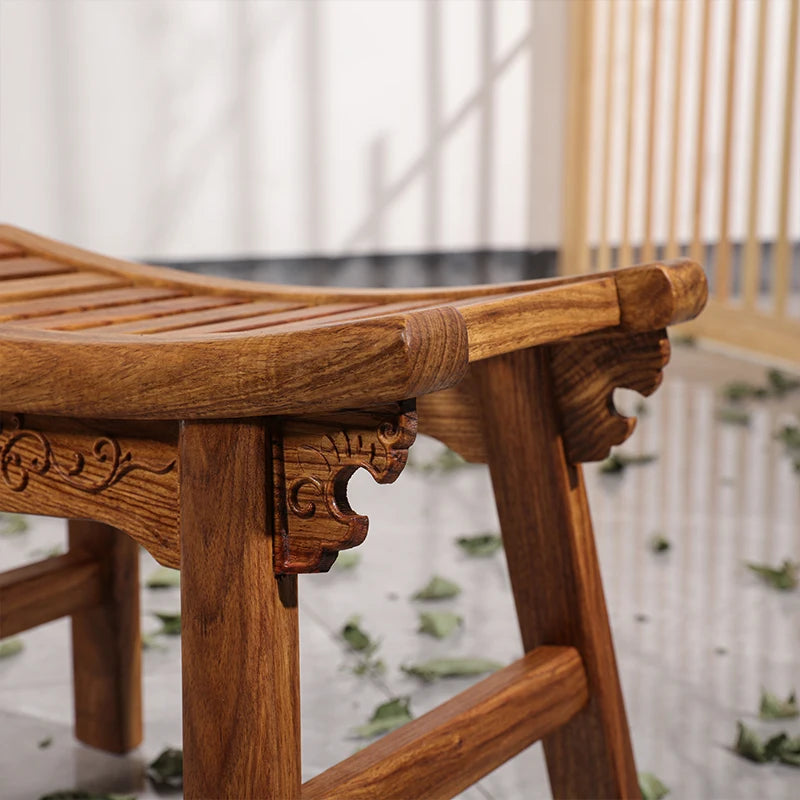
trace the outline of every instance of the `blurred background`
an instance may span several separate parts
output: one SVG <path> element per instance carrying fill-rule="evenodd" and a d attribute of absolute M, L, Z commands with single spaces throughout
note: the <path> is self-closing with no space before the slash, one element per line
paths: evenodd
<path fill-rule="evenodd" d="M 98 251 L 218 274 L 284 282 L 393 286 L 511 280 L 590 271 L 685 255 L 704 263 L 712 287 L 709 306 L 699 319 L 683 327 L 662 389 L 644 407 L 623 398 L 642 418 L 626 453 L 656 456 L 615 476 L 589 464 L 586 472 L 639 768 L 657 773 L 679 798 L 795 798 L 797 772 L 782 764 L 755 765 L 731 753 L 737 719 L 767 735 L 782 729 L 757 718 L 761 688 L 786 696 L 800 685 L 800 596 L 795 585 L 777 589 L 745 566 L 800 563 L 800 394 L 793 385 L 800 363 L 800 0 L 0 0 L 0 219 Z M 433 642 L 437 655 L 489 653 L 503 662 L 516 656 L 518 646 L 503 561 L 471 561 L 453 546 L 455 536 L 496 529 L 489 479 L 482 467 L 443 468 L 433 442 L 421 442 L 420 470 L 409 469 L 390 490 L 353 478 L 352 504 L 372 517 L 372 530 L 355 569 L 301 581 L 306 778 L 355 750 L 347 732 L 389 694 L 409 694 L 417 714 L 467 684 L 422 688 L 398 671 L 398 664 L 433 651 L 419 634 L 408 598 L 435 570 L 462 583 L 463 630 L 448 642 Z M 26 649 L 0 665 L 0 774 L 13 776 L 9 797 L 23 799 L 70 783 L 150 797 L 140 768 L 166 744 L 180 744 L 179 641 L 145 652 L 146 737 L 142 752 L 123 761 L 79 747 L 70 737 L 68 623 L 63 620 L 25 634 Z M 548 796 L 540 750 L 536 747 L 465 794 L 469 799 Z M 355 612 L 381 641 L 389 673 L 378 681 L 342 669 L 341 626 Z M 38 517 L 25 532 L 0 538 L 0 565 L 7 569 L 60 544 L 61 525 Z M 150 611 L 176 609 L 175 588 L 158 595 L 144 589 L 145 629 L 155 624 Z M 651 547 L 658 535 L 670 543 L 662 554 Z M 34 744 L 49 737 L 54 743 L 40 754 Z M 143 577 L 155 567 L 143 553 Z M 783 726 L 797 737 L 797 719 Z"/>

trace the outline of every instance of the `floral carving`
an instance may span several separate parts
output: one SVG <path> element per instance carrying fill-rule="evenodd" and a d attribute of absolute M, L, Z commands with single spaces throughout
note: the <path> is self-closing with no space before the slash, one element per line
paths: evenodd
<path fill-rule="evenodd" d="M 58 457 L 48 436 L 39 431 L 25 428 L 24 418 L 20 415 L 9 415 L 7 437 L 0 448 L 0 478 L 11 491 L 24 492 L 32 476 L 53 473 L 70 486 L 89 493 L 98 493 L 118 482 L 131 471 L 138 470 L 160 475 L 168 472 L 176 465 L 174 460 L 162 466 L 154 466 L 136 461 L 129 449 L 124 451 L 118 440 L 109 436 L 97 437 L 88 454 L 74 449 L 65 457 Z M 0 435 L 4 433 L 0 418 Z"/>
<path fill-rule="evenodd" d="M 276 494 L 280 504 L 277 529 L 282 533 L 276 545 L 276 565 L 279 572 L 302 572 L 325 571 L 332 565 L 338 551 L 361 543 L 366 535 L 369 520 L 351 510 L 346 493 L 348 479 L 360 468 L 367 470 L 378 483 L 392 483 L 404 468 L 416 431 L 416 414 L 410 404 L 398 404 L 394 407 L 358 412 L 344 413 L 316 419 L 291 419 L 284 422 L 280 440 L 274 448 L 274 456 L 280 467 L 274 473 L 283 486 Z"/>

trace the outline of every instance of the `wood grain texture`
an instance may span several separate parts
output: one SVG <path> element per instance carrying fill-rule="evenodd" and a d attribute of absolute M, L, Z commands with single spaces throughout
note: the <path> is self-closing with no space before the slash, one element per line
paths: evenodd
<path fill-rule="evenodd" d="M 125 287 L 120 289 L 41 297 L 36 299 L 0 304 L 0 321 L 18 320 L 51 315 L 58 313 L 71 313 L 111 307 L 184 295 L 180 290 L 154 287 Z"/>
<path fill-rule="evenodd" d="M 524 649 L 527 653 L 544 644 L 576 647 L 584 662 L 590 690 L 589 704 L 562 728 L 543 739 L 553 796 L 575 798 L 634 798 L 640 796 L 609 626 L 581 469 L 568 463 L 562 445 L 546 348 L 535 348 L 476 363 L 475 375 L 479 388 L 492 478 Z"/>
<path fill-rule="evenodd" d="M 588 332 L 620 326 L 642 331 L 687 319 L 703 307 L 705 286 L 701 270 L 689 262 L 647 265 L 609 274 L 491 286 L 404 291 L 328 290 L 268 286 L 188 276 L 179 271 L 120 262 L 54 243 L 14 229 L 0 227 L 0 240 L 27 250 L 27 258 L 68 267 L 74 272 L 0 281 L 0 379 L 6 405 L 20 412 L 78 416 L 136 419 L 204 419 L 329 412 L 422 395 L 455 385 L 465 373 L 467 363 L 523 347 L 559 341 Z M 70 311 L 69 293 L 85 298 L 104 293 L 119 295 L 125 291 L 162 290 L 184 296 L 108 305 L 97 299 Z M 46 299 L 54 302 L 51 310 L 40 304 Z"/>
<path fill-rule="evenodd" d="M 5 258 L 0 261 L 0 281 L 4 281 L 33 276 L 58 274 L 74 270 L 70 267 L 56 262 L 34 257 L 24 258 Z"/>
<path fill-rule="evenodd" d="M 462 381 L 453 387 L 417 398 L 418 431 L 439 440 L 471 463 L 486 463 L 487 459 L 482 423 L 481 411 L 472 374 L 473 366 Z"/>
<path fill-rule="evenodd" d="M 666 330 L 634 334 L 616 331 L 606 334 L 590 335 L 552 346 L 550 350 L 550 362 L 564 448 L 569 462 L 573 464 L 604 459 L 608 456 L 611 448 L 624 442 L 634 431 L 636 418 L 621 415 L 614 406 L 613 393 L 616 388 L 632 389 L 645 396 L 652 394 L 661 383 L 663 369 L 669 360 L 670 350 Z"/>
<path fill-rule="evenodd" d="M 423 797 L 427 800 L 451 798 L 530 745 L 564 724 L 584 706 L 588 697 L 585 673 L 579 656 L 574 648 L 541 647 L 480 682 L 421 717 L 409 723 L 304 784 L 302 792 L 303 800 L 342 798 L 349 800 L 406 800 Z"/>
<path fill-rule="evenodd" d="M 0 335 L 0 380 L 5 404 L 22 412 L 82 416 L 136 419 L 165 419 L 231 417 L 267 414 L 298 414 L 372 405 L 423 394 L 457 383 L 469 363 L 466 325 L 457 310 L 446 306 L 421 311 L 276 334 L 231 333 L 217 340 L 176 336 L 172 339 L 107 333 L 55 332 L 4 329 Z"/>
<path fill-rule="evenodd" d="M 187 800 L 257 800 L 300 797 L 300 766 L 299 669 L 296 577 L 273 575 L 269 449 L 264 421 L 184 422 L 181 434 L 181 557 L 184 793 Z"/>
<path fill-rule="evenodd" d="M 99 604 L 103 598 L 103 587 L 100 562 L 95 558 L 84 554 L 68 553 L 0 573 L 0 640 L 90 606 Z"/>
<path fill-rule="evenodd" d="M 177 425 L 173 423 L 132 423 L 23 415 L 0 412 L 0 508 L 6 511 L 62 517 L 89 518 L 123 529 L 164 565 L 177 567 L 179 563 L 178 526 Z"/>
<path fill-rule="evenodd" d="M 637 331 L 655 330 L 695 318 L 702 310 L 708 298 L 708 288 L 705 273 L 698 263 L 689 259 L 620 270 L 615 273 L 621 317 L 621 328 Z"/>
<path fill-rule="evenodd" d="M 476 301 L 462 301 L 457 306 L 466 323 L 469 339 L 469 357 L 471 362 L 534 345 L 546 343 L 619 324 L 620 316 L 615 281 L 611 276 L 573 286 L 568 292 L 558 288 L 544 289 L 538 291 Z"/>
<path fill-rule="evenodd" d="M 416 436 L 417 419 L 413 400 L 388 406 L 321 417 L 288 418 L 274 423 L 272 434 L 273 491 L 275 519 L 274 554 L 276 575 L 327 571 L 333 564 L 339 551 L 362 543 L 368 531 L 368 518 L 352 511 L 347 498 L 347 483 L 357 469 L 364 468 L 379 484 L 394 483 L 407 462 L 408 450 Z"/>
<path fill-rule="evenodd" d="M 91 557 L 100 565 L 103 594 L 101 602 L 72 613 L 72 650 L 75 717 L 75 735 L 81 741 L 94 747 L 116 753 L 124 753 L 138 746 L 142 739 L 141 654 L 139 598 L 139 551 L 136 542 L 115 529 L 99 523 L 73 520 L 69 523 L 69 555 Z"/>
<path fill-rule="evenodd" d="M 191 274 L 174 269 L 140 264 L 112 258 L 46 238 L 15 227 L 0 225 L 0 245 L 20 248 L 29 254 L 76 267 L 106 274 L 136 285 L 178 289 L 186 292 L 234 295 L 253 300 L 295 300 L 304 305 L 317 305 L 326 303 L 365 302 L 388 303 L 430 300 L 442 300 L 447 301 L 559 286 L 570 286 L 597 279 L 597 275 L 583 275 L 551 278 L 528 281 L 454 287 L 439 287 L 412 289 L 361 289 L 290 286 Z"/>

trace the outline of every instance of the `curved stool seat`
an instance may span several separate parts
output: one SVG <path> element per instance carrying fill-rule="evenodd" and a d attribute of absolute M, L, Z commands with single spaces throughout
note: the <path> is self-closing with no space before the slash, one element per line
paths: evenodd
<path fill-rule="evenodd" d="M 0 638 L 69 614 L 72 620 L 76 736 L 85 743 L 119 753 L 142 741 L 138 543 L 161 563 L 181 570 L 184 784 L 188 799 L 449 798 L 541 738 L 555 797 L 639 797 L 639 792 L 580 463 L 603 458 L 631 434 L 636 420 L 617 414 L 611 395 L 620 386 L 648 394 L 657 389 L 670 353 L 665 327 L 698 315 L 707 299 L 703 270 L 691 261 L 649 264 L 601 274 L 499 285 L 388 291 L 289 287 L 210 278 L 98 256 L 12 227 L 0 227 L 0 510 L 69 518 L 69 552 L 0 574 Z M 384 484 L 398 478 L 418 431 L 435 436 L 470 461 L 489 464 L 525 656 L 442 705 L 303 784 L 301 780 L 297 574 L 328 571 L 339 551 L 362 543 L 369 521 L 349 506 L 346 483 L 359 467 Z"/>

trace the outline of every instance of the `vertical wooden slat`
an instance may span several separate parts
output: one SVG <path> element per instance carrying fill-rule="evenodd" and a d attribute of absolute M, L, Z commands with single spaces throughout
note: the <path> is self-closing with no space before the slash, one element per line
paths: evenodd
<path fill-rule="evenodd" d="M 788 219 L 792 165 L 792 138 L 796 76 L 800 0 L 792 0 L 789 25 L 784 106 L 784 121 L 780 171 L 781 177 L 779 203 L 778 235 L 776 244 L 774 286 L 774 312 L 780 318 L 785 317 L 789 278 L 789 267 L 791 251 L 788 236 Z"/>
<path fill-rule="evenodd" d="M 628 85 L 626 111 L 627 111 L 625 148 L 622 224 L 622 235 L 617 266 L 629 266 L 632 261 L 632 251 L 630 237 L 630 209 L 631 205 L 634 114 L 636 64 L 636 35 L 639 0 L 632 0 L 630 10 L 628 76 Z"/>
<path fill-rule="evenodd" d="M 752 112 L 753 126 L 751 136 L 751 148 L 748 190 L 749 201 L 748 208 L 747 236 L 743 260 L 743 298 L 745 309 L 752 310 L 755 306 L 760 274 L 760 245 L 758 239 L 758 213 L 760 206 L 760 189 L 762 122 L 764 113 L 764 85 L 766 41 L 767 0 L 759 0 L 754 87 L 754 98 Z"/>
<path fill-rule="evenodd" d="M 665 253 L 665 258 L 671 259 L 679 257 L 679 250 L 677 230 L 678 208 L 678 191 L 679 163 L 681 134 L 683 129 L 680 110 L 682 97 L 684 64 L 685 16 L 686 2 L 679 2 L 676 26 L 676 52 L 675 63 L 676 67 L 674 83 L 672 105 L 673 113 L 670 184 L 668 201 L 669 209 L 668 238 Z"/>
<path fill-rule="evenodd" d="M 696 144 L 695 183 L 694 190 L 693 231 L 690 253 L 691 258 L 697 261 L 703 261 L 702 222 L 703 200 L 705 180 L 704 181 L 706 122 L 706 106 L 708 75 L 710 28 L 710 13 L 711 5 L 710 0 L 703 0 L 703 10 L 701 36 L 700 69 L 697 114 L 698 114 Z"/>
<path fill-rule="evenodd" d="M 655 168 L 655 150 L 657 107 L 657 97 L 660 55 L 659 49 L 660 35 L 660 0 L 653 0 L 652 12 L 650 80 L 646 174 L 644 239 L 641 260 L 646 262 L 654 260 L 655 254 L 653 231 L 653 211 L 655 182 L 654 178 Z"/>
<path fill-rule="evenodd" d="M 724 128 L 724 142 L 720 204 L 720 231 L 717 249 L 717 260 L 715 284 L 717 298 L 721 301 L 729 299 L 731 287 L 730 266 L 731 247 L 729 239 L 731 196 L 731 171 L 735 83 L 736 79 L 736 47 L 738 23 L 738 0 L 731 0 L 730 7 L 726 97 Z"/>
<path fill-rule="evenodd" d="M 591 120 L 591 75 L 593 44 L 593 25 L 594 5 L 593 0 L 575 0 L 568 5 L 570 35 L 568 77 L 568 89 L 563 204 L 562 248 L 559 268 L 560 274 L 580 274 L 588 272 L 590 267 L 587 236 L 588 224 L 588 191 Z"/>
<path fill-rule="evenodd" d="M 610 255 L 608 221 L 611 201 L 610 192 L 611 183 L 610 178 L 611 147 L 613 100 L 614 68 L 616 41 L 616 22 L 617 0 L 609 0 L 605 81 L 604 136 L 601 166 L 600 201 L 601 208 L 600 239 L 597 256 L 597 268 L 600 272 L 610 268 Z"/>

